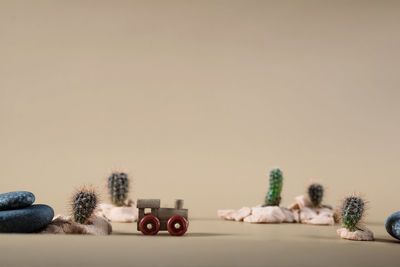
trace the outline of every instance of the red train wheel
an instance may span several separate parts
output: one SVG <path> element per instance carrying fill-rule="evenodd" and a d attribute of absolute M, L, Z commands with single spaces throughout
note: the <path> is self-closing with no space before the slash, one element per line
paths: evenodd
<path fill-rule="evenodd" d="M 167 228 L 169 233 L 174 236 L 181 236 L 185 234 L 188 228 L 188 221 L 183 217 L 179 215 L 174 215 L 168 220 L 167 224 Z"/>
<path fill-rule="evenodd" d="M 160 228 L 160 222 L 158 218 L 152 215 L 145 215 L 141 220 L 139 224 L 139 228 L 141 232 L 145 235 L 156 235 L 158 232 Z"/>

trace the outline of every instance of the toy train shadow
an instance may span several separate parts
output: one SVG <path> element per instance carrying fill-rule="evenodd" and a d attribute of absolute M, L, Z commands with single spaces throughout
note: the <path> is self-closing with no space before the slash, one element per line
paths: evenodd
<path fill-rule="evenodd" d="M 229 236 L 240 235 L 238 234 L 218 233 L 211 233 L 193 232 L 189 232 L 191 233 L 186 233 L 185 236 L 190 237 L 214 237 Z M 112 235 L 123 236 L 142 236 L 142 233 L 123 232 L 119 232 L 113 231 Z M 161 236 L 168 237 L 171 235 L 168 233 L 159 233 L 158 236 L 163 237 Z"/>

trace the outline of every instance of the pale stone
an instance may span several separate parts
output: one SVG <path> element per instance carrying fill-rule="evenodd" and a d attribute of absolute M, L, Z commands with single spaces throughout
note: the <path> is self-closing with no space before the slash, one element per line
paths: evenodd
<path fill-rule="evenodd" d="M 302 222 L 306 222 L 304 221 L 310 220 L 315 217 L 317 216 L 317 212 L 314 210 L 308 207 L 302 207 L 304 208 L 300 209 L 300 221 Z"/>
<path fill-rule="evenodd" d="M 236 211 L 232 214 L 233 219 L 236 221 L 243 221 L 244 218 L 252 214 L 252 209 L 248 207 L 244 207 Z"/>
<path fill-rule="evenodd" d="M 291 222 L 295 222 L 300 219 L 298 219 L 298 212 L 293 213 L 291 210 L 282 207 L 274 206 L 263 207 L 260 205 L 252 208 L 244 207 L 238 210 L 229 209 L 225 210 L 218 210 L 217 213 L 220 218 L 227 220 L 243 221 L 253 223 L 274 223 Z"/>
<path fill-rule="evenodd" d="M 281 209 L 285 215 L 285 216 L 284 222 L 293 223 L 291 222 L 296 222 L 295 216 L 292 211 L 286 208 L 281 207 Z"/>
<path fill-rule="evenodd" d="M 288 206 L 288 209 L 293 210 L 299 210 L 300 208 L 298 203 L 296 202 L 293 203 Z"/>
<path fill-rule="evenodd" d="M 112 222 L 136 222 L 138 218 L 138 211 L 136 207 L 137 206 L 123 206 L 119 207 L 109 204 L 103 203 L 98 205 L 98 207 L 95 214 L 98 216 L 102 216 Z"/>
<path fill-rule="evenodd" d="M 319 225 L 334 225 L 335 223 L 333 217 L 328 217 L 319 215 L 311 219 L 304 222 L 302 222 L 306 224 Z"/>
<path fill-rule="evenodd" d="M 320 215 L 317 215 L 317 216 L 307 220 L 303 221 L 302 222 L 302 223 L 316 225 L 334 225 L 335 223 L 333 217 L 329 217 Z"/>
<path fill-rule="evenodd" d="M 276 206 L 268 206 L 266 207 L 256 207 L 252 209 L 252 214 L 244 219 L 244 222 L 255 223 L 272 223 L 293 222 L 294 220 L 293 212 L 292 214 L 289 210 Z"/>
<path fill-rule="evenodd" d="M 352 232 L 345 228 L 341 228 L 337 230 L 337 232 L 340 237 L 340 238 L 345 239 L 359 241 L 372 241 L 374 240 L 374 236 L 373 232 L 363 225 L 358 227 L 362 230 L 357 230 Z"/>
<path fill-rule="evenodd" d="M 301 223 L 317 225 L 334 225 L 335 222 L 334 217 L 334 211 L 330 209 L 326 208 L 313 208 L 305 207 L 299 211 L 300 213 L 300 221 Z"/>
<path fill-rule="evenodd" d="M 224 219 L 227 220 L 243 221 L 243 219 L 251 214 L 251 208 L 248 207 L 244 207 L 238 210 L 228 209 L 230 210 L 218 210 L 217 213 L 219 217 Z"/>
<path fill-rule="evenodd" d="M 227 209 L 225 210 L 218 210 L 217 213 L 218 217 L 219 217 L 226 220 L 233 220 L 232 214 L 236 211 L 232 209 Z"/>
<path fill-rule="evenodd" d="M 304 208 L 305 207 L 310 207 L 312 206 L 312 202 L 310 201 L 309 197 L 302 195 L 295 197 L 297 204 L 298 202 L 299 208 L 300 210 Z"/>
<path fill-rule="evenodd" d="M 105 218 L 93 215 L 89 220 L 88 224 L 82 224 L 75 222 L 72 218 L 72 216 L 68 216 L 58 215 L 53 220 L 41 233 L 46 234 L 76 234 L 99 235 L 107 235 L 111 234 L 112 230 L 112 226 Z"/>
<path fill-rule="evenodd" d="M 333 225 L 336 221 L 336 216 L 335 212 L 331 206 L 327 205 L 323 205 L 322 208 L 317 208 L 313 207 L 311 202 L 307 196 L 301 195 L 296 197 L 296 203 L 290 204 L 289 209 L 293 212 L 296 222 L 299 222 L 307 224 L 320 225 Z M 297 214 L 299 216 L 296 218 Z"/>
<path fill-rule="evenodd" d="M 294 219 L 295 222 L 298 223 L 300 222 L 300 211 L 298 210 L 292 210 L 292 212 Z"/>
<path fill-rule="evenodd" d="M 319 211 L 318 216 L 308 223 L 311 223 L 309 224 L 324 225 L 334 225 L 335 223 L 335 210 L 334 210 L 330 208 L 320 208 Z"/>

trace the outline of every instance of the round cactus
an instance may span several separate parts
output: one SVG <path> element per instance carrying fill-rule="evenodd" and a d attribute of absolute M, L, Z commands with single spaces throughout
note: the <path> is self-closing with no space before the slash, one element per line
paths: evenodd
<path fill-rule="evenodd" d="M 111 200 L 112 203 L 117 206 L 121 206 L 125 205 L 125 202 L 128 196 L 129 186 L 129 179 L 127 174 L 123 172 L 114 172 L 109 176 L 108 181 L 108 190 L 110 194 Z"/>
<path fill-rule="evenodd" d="M 270 171 L 270 179 L 269 177 L 270 186 L 269 191 L 266 197 L 264 206 L 279 206 L 281 200 L 281 196 L 280 195 L 282 190 L 283 178 L 281 170 L 279 168 L 275 168 Z"/>
<path fill-rule="evenodd" d="M 313 183 L 315 184 L 311 184 L 308 188 L 308 194 L 311 201 L 314 207 L 320 207 L 323 197 L 324 189 L 322 185 Z"/>
<path fill-rule="evenodd" d="M 343 227 L 344 227 L 351 231 L 356 231 L 354 230 L 360 229 L 357 226 L 362 218 L 365 208 L 365 203 L 360 197 L 356 196 L 352 196 L 345 198 L 345 199 L 343 203 L 341 215 Z"/>
<path fill-rule="evenodd" d="M 83 224 L 87 224 L 89 219 L 92 215 L 97 205 L 98 198 L 96 193 L 94 189 L 85 187 L 83 187 L 77 191 L 74 195 L 72 199 L 72 207 L 73 215 L 75 222 Z"/>

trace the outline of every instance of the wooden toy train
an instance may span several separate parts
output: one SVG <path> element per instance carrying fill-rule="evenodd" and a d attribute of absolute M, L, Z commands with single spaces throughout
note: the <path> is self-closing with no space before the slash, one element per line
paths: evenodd
<path fill-rule="evenodd" d="M 185 234 L 188 228 L 188 209 L 183 209 L 183 200 L 175 200 L 175 208 L 160 208 L 160 199 L 138 199 L 137 203 L 137 207 L 139 210 L 138 221 L 137 226 L 137 230 L 142 232 L 145 235 L 156 235 L 160 230 L 163 231 L 167 230 L 171 235 L 176 236 L 181 236 Z"/>

